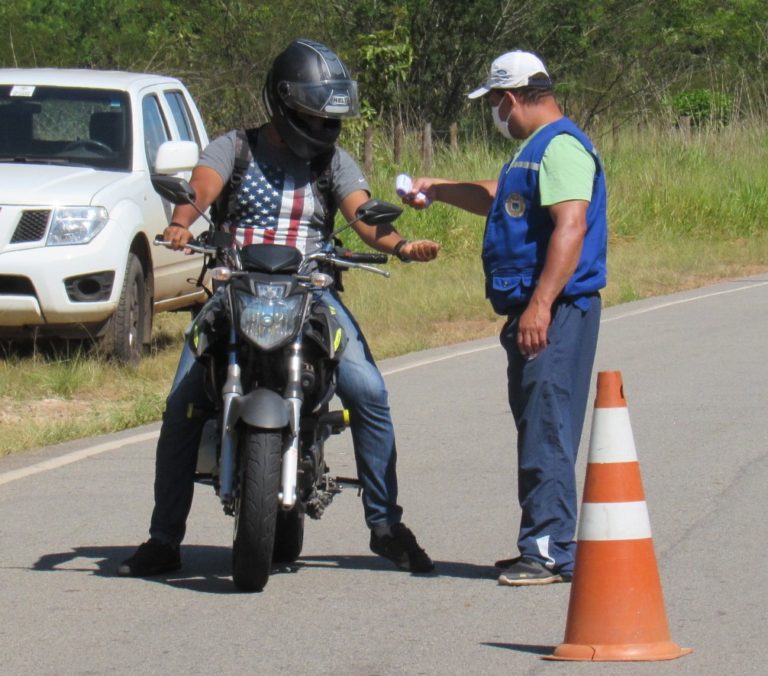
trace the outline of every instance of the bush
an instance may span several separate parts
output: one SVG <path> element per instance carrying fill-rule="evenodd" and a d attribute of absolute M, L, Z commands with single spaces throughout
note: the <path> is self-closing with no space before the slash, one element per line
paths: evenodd
<path fill-rule="evenodd" d="M 676 94 L 671 97 L 670 104 L 672 110 L 676 117 L 690 117 L 694 126 L 702 126 L 706 124 L 714 124 L 718 126 L 725 126 L 730 120 L 733 110 L 733 100 L 728 94 L 707 89 L 693 89 Z"/>

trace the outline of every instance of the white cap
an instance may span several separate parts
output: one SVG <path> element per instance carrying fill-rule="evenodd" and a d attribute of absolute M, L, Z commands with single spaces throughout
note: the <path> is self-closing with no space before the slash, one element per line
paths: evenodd
<path fill-rule="evenodd" d="M 529 52 L 521 51 L 510 51 L 493 60 L 487 80 L 482 86 L 467 95 L 471 100 L 486 95 L 491 89 L 510 89 L 532 85 L 551 87 L 551 82 L 543 62 L 535 55 Z M 546 75 L 546 80 L 530 81 L 533 75 L 542 74 Z"/>

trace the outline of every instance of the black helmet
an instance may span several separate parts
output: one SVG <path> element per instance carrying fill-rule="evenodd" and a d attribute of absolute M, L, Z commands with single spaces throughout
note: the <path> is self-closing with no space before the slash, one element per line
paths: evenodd
<path fill-rule="evenodd" d="M 297 39 L 276 57 L 267 76 L 263 96 L 267 112 L 283 139 L 293 152 L 305 159 L 310 159 L 331 150 L 341 130 L 341 119 L 358 116 L 357 84 L 351 77 L 347 68 L 337 55 L 321 43 L 305 39 Z M 322 129 L 312 129 L 296 113 L 325 118 Z"/>

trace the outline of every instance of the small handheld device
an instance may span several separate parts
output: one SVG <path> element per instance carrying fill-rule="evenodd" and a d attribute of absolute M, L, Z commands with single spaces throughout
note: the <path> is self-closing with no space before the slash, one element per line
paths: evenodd
<path fill-rule="evenodd" d="M 401 198 L 411 192 L 412 186 L 412 180 L 410 176 L 406 174 L 400 174 L 396 177 L 395 186 L 396 192 Z M 431 202 L 428 196 L 421 192 L 418 192 L 414 198 L 414 205 L 425 208 L 429 206 Z"/>

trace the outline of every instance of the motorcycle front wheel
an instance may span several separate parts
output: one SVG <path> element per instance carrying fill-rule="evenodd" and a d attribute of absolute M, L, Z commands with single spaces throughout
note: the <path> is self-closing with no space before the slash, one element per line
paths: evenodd
<path fill-rule="evenodd" d="M 240 491 L 236 506 L 233 546 L 233 581 L 238 588 L 245 591 L 261 591 L 267 583 L 272 564 L 278 506 L 278 494 L 280 489 L 283 436 L 280 431 L 266 430 L 247 427 L 240 435 Z"/>
<path fill-rule="evenodd" d="M 283 564 L 292 563 L 298 559 L 302 551 L 304 535 L 304 513 L 299 511 L 299 506 L 287 512 L 282 510 L 278 513 L 273 558 L 274 562 Z"/>

